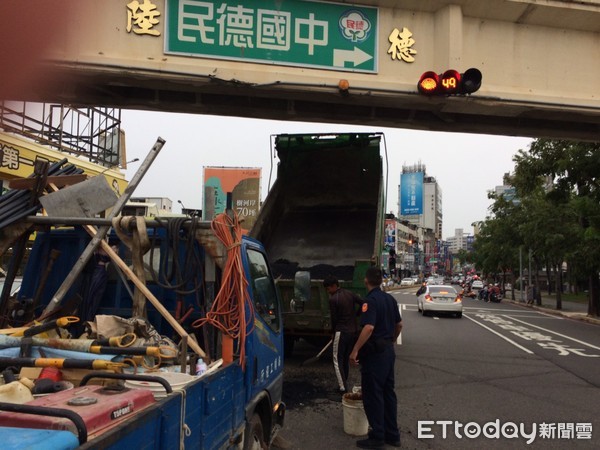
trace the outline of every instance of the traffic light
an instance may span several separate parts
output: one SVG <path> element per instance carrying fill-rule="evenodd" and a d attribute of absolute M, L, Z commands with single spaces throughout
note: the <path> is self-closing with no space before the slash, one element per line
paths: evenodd
<path fill-rule="evenodd" d="M 469 68 L 465 73 L 460 73 L 455 70 L 447 70 L 442 74 L 438 74 L 432 71 L 428 71 L 422 74 L 418 83 L 418 92 L 424 95 L 467 95 L 477 91 L 481 87 L 482 76 L 481 72 L 475 68 Z"/>

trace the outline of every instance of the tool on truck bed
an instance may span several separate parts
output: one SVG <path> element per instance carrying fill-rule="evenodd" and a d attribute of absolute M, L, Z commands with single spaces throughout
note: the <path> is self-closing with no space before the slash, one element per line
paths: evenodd
<path fill-rule="evenodd" d="M 8 388 L 28 391 L 27 405 L 8 406 L 0 401 L 0 434 L 15 427 L 63 428 L 78 436 L 79 443 L 90 448 L 126 448 L 142 442 L 155 449 L 190 448 L 268 447 L 283 424 L 285 405 L 281 400 L 283 385 L 283 347 L 281 303 L 262 243 L 243 235 L 234 211 L 208 222 L 195 217 L 159 218 L 84 217 L 60 217 L 62 205 L 83 195 L 84 215 L 98 207 L 86 193 L 91 184 L 72 189 L 59 189 L 54 179 L 45 189 L 61 195 L 47 200 L 50 216 L 26 216 L 24 229 L 37 231 L 23 273 L 23 282 L 16 297 L 17 307 L 4 317 L 9 326 L 0 332 L 0 367 L 21 377 Z M 115 216 L 129 191 L 118 198 L 112 209 Z M 32 391 L 21 382 L 28 378 L 34 380 Z M 100 386 L 85 386 L 91 375 Z M 129 186 L 132 190 L 140 177 L 138 172 Z M 157 381 L 166 388 L 155 393 Z M 163 146 L 160 137 L 152 152 Z M 59 418 L 53 418 L 53 413 L 65 413 Z"/>

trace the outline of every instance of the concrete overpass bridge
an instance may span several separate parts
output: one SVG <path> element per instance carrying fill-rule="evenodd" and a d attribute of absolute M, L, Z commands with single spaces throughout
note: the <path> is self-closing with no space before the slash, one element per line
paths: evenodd
<path fill-rule="evenodd" d="M 600 0 L 381 0 L 304 2 L 296 0 L 236 0 L 226 1 L 178 0 L 97 1 L 93 0 L 9 1 L 0 6 L 4 24 L 0 33 L 4 80 L 0 87 L 0 98 L 165 111 L 275 119 L 357 124 L 427 130 L 571 139 L 600 141 Z M 481 89 L 469 96 L 422 96 L 417 93 L 417 82 L 424 71 L 465 70 L 472 67 L 484 74 Z"/>

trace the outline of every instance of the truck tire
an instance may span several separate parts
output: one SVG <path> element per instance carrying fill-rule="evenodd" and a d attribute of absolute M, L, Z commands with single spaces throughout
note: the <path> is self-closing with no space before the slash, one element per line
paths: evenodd
<path fill-rule="evenodd" d="M 244 434 L 244 450 L 266 450 L 267 448 L 264 439 L 264 435 L 262 422 L 259 415 L 255 413 L 247 424 Z"/>

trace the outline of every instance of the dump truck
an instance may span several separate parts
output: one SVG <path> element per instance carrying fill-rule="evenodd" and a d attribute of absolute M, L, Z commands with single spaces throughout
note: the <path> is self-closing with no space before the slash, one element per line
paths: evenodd
<path fill-rule="evenodd" d="M 285 354 L 290 354 L 296 341 L 301 338 L 319 346 L 331 339 L 331 326 L 328 296 L 322 284 L 324 277 L 330 274 L 340 280 L 340 286 L 351 290 L 359 295 L 365 295 L 364 277 L 367 267 L 379 264 L 382 247 L 385 207 L 385 193 L 382 154 L 382 133 L 347 133 L 343 134 L 284 134 L 273 136 L 273 146 L 279 159 L 276 178 L 249 234 L 262 242 L 267 252 L 284 307 Z M 294 278 L 298 272 L 310 273 L 310 300 L 300 303 L 294 293 Z"/>
<path fill-rule="evenodd" d="M 12 325 L 0 333 L 3 343 L 0 355 L 0 370 L 17 367 L 37 384 L 43 371 L 50 366 L 69 378 L 71 385 L 24 402 L 0 401 L 0 437 L 6 450 L 44 442 L 47 448 L 115 449 L 136 448 L 172 450 L 178 448 L 194 449 L 267 448 L 283 425 L 286 408 L 282 400 L 283 377 L 283 329 L 281 304 L 265 250 L 261 242 L 244 235 L 234 223 L 203 222 L 196 218 L 169 218 L 120 220 L 119 233 L 110 232 L 100 248 L 105 250 L 103 257 L 92 261 L 108 265 L 101 287 L 95 287 L 94 267 L 85 271 L 56 308 L 47 308 L 90 241 L 90 230 L 116 224 L 103 218 L 27 217 L 38 228 L 17 298 L 6 311 Z M 30 330 L 40 326 L 49 331 L 63 317 L 77 317 L 83 306 L 95 304 L 83 331 L 100 330 L 100 319 L 112 318 L 113 325 L 133 321 L 137 331 L 141 322 L 149 336 L 159 335 L 170 352 L 149 353 L 148 346 L 109 344 L 111 336 L 99 332 L 83 342 L 72 328 L 83 324 L 66 322 L 60 338 L 43 339 Z M 28 335 L 30 356 L 19 354 Z M 230 315 L 220 326 L 215 323 L 222 314 Z M 9 355 L 13 340 L 20 346 Z M 235 303 L 241 306 L 234 311 L 226 311 Z M 92 302 L 94 288 L 100 297 Z M 68 352 L 68 356 L 57 357 L 55 353 Z M 25 322 L 27 316 L 37 320 Z"/>

